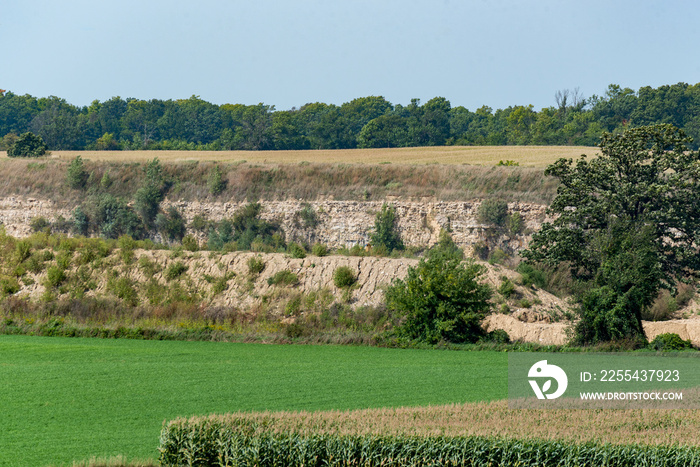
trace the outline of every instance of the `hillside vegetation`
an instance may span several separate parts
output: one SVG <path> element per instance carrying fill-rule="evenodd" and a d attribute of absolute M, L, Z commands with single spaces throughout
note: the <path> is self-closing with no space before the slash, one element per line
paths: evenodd
<path fill-rule="evenodd" d="M 243 161 L 219 163 L 199 161 L 190 159 L 185 161 L 161 163 L 165 185 L 164 195 L 173 200 L 226 201 L 286 200 L 290 199 L 383 200 L 390 196 L 417 199 L 426 197 L 443 201 L 471 199 L 496 196 L 506 200 L 548 204 L 555 195 L 557 183 L 554 178 L 544 176 L 542 168 L 460 165 L 361 164 L 310 162 L 261 164 Z M 108 194 L 129 201 L 144 184 L 146 177 L 146 158 L 161 158 L 159 152 L 140 152 L 135 162 L 98 161 L 84 160 L 85 181 L 72 189 L 67 180 L 68 161 L 49 158 L 36 160 L 0 159 L 0 196 L 29 196 L 53 200 L 60 206 L 74 206 L 85 200 L 86 194 Z M 219 191 L 214 192 L 209 185 L 214 170 L 219 170 L 223 182 Z M 559 157 L 563 153 L 551 152 L 549 157 Z M 376 157 L 374 162 L 380 162 L 381 157 Z"/>

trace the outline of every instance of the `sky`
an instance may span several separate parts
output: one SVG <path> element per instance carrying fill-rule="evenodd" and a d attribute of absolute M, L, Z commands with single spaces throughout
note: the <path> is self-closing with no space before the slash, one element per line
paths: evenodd
<path fill-rule="evenodd" d="M 586 97 L 604 94 L 610 83 L 632 88 L 700 82 L 700 3 L 695 0 L 339 0 L 61 0 L 7 0 L 0 9 L 0 88 L 40 97 L 56 95 L 79 107 L 116 96 L 144 99 L 184 99 L 194 95 L 213 103 L 269 104 L 282 111 L 316 101 L 339 105 L 361 96 L 380 95 L 395 104 L 408 104 L 413 97 L 425 102 L 438 95 L 473 111 L 485 104 L 493 109 L 532 104 L 536 110 L 555 105 L 555 91 L 576 88 Z"/>

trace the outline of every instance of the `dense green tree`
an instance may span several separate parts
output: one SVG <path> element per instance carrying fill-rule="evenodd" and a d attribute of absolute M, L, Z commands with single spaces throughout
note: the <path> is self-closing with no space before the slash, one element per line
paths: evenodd
<path fill-rule="evenodd" d="M 404 244 L 397 229 L 397 219 L 394 206 L 384 203 L 380 211 L 376 215 L 374 231 L 371 236 L 371 245 L 375 248 L 385 248 L 388 254 L 395 250 L 404 250 Z"/>
<path fill-rule="evenodd" d="M 428 101 L 421 107 L 420 126 L 422 130 L 417 142 L 421 146 L 437 146 L 444 145 L 450 136 L 450 115 L 451 105 L 449 101 L 443 97 L 437 97 Z"/>
<path fill-rule="evenodd" d="M 311 149 L 339 149 L 351 147 L 356 144 L 355 141 L 347 127 L 347 123 L 339 107 L 331 104 L 317 103 L 304 104 L 299 111 L 298 120 L 302 126 L 304 133 L 307 137 Z"/>
<path fill-rule="evenodd" d="M 233 240 L 235 240 L 239 249 L 247 250 L 251 249 L 252 242 L 256 241 L 262 244 L 275 247 L 284 247 L 284 232 L 277 223 L 264 220 L 259 217 L 262 207 L 259 203 L 249 203 L 238 210 L 235 214 L 232 223 L 233 231 Z"/>
<path fill-rule="evenodd" d="M 397 329 L 398 334 L 405 337 L 434 344 L 443 341 L 458 343 L 475 342 L 485 334 L 481 326 L 482 319 L 491 311 L 490 299 L 492 292 L 489 286 L 478 281 L 485 269 L 471 261 L 463 262 L 453 254 L 442 253 L 438 252 L 421 261 L 417 266 L 409 268 L 406 278 L 395 280 L 388 288 L 385 295 L 387 307 L 403 317 L 402 323 Z"/>
<path fill-rule="evenodd" d="M 158 122 L 165 112 L 166 106 L 164 102 L 156 99 L 148 101 L 133 99 L 127 99 L 127 109 L 123 116 L 124 125 L 123 136 L 132 142 L 132 149 L 142 149 L 147 148 L 154 142 L 160 139 Z"/>
<path fill-rule="evenodd" d="M 27 132 L 31 122 L 40 111 L 39 105 L 37 99 L 29 95 L 20 96 L 8 91 L 4 95 L 0 96 L 0 135 L 5 135 L 9 133 L 20 134 Z"/>
<path fill-rule="evenodd" d="M 50 98 L 45 100 L 40 100 L 39 102 L 43 109 L 40 113 L 35 116 L 29 126 L 32 131 L 43 138 L 49 148 L 58 150 L 79 149 L 84 147 L 85 141 L 84 135 L 85 127 L 85 119 L 80 117 L 80 111 L 66 103 L 64 99 Z"/>
<path fill-rule="evenodd" d="M 87 204 L 91 214 L 86 215 L 93 227 L 91 230 L 95 230 L 102 236 L 106 238 L 115 239 L 123 235 L 129 235 L 136 239 L 140 239 L 144 237 L 145 233 L 142 222 L 133 210 L 122 200 L 114 197 L 108 194 L 103 194 L 94 199 L 90 199 Z M 76 226 L 79 221 L 76 217 Z"/>
<path fill-rule="evenodd" d="M 48 149 L 42 138 L 28 131 L 17 138 L 7 152 L 8 157 L 39 157 L 45 155 Z"/>
<path fill-rule="evenodd" d="M 272 116 L 272 126 L 271 130 L 274 148 L 278 150 L 309 149 L 310 145 L 309 140 L 301 126 L 298 109 L 288 111 L 277 111 Z"/>
<path fill-rule="evenodd" d="M 357 140 L 360 148 L 404 147 L 409 145 L 408 130 L 406 120 L 397 115 L 383 115 L 368 122 L 359 133 Z"/>
<path fill-rule="evenodd" d="M 237 145 L 240 149 L 253 150 L 261 150 L 272 149 L 273 136 L 272 131 L 272 113 L 274 110 L 274 106 L 269 106 L 261 103 L 253 106 L 247 106 L 240 116 L 239 126 L 235 129 L 235 137 Z"/>
<path fill-rule="evenodd" d="M 69 165 L 66 174 L 66 179 L 69 186 L 74 189 L 82 190 L 86 189 L 86 185 L 89 175 L 86 169 L 85 169 L 83 161 L 79 154 Z"/>
<path fill-rule="evenodd" d="M 186 233 L 186 221 L 178 210 L 173 206 L 171 206 L 166 213 L 158 213 L 155 220 L 155 226 L 164 238 L 171 242 L 176 241 L 181 242 Z"/>
<path fill-rule="evenodd" d="M 605 133 L 601 140 L 599 157 L 589 160 L 584 156 L 575 163 L 570 159 L 561 159 L 547 168 L 545 173 L 558 178 L 561 183 L 557 196 L 549 207 L 549 213 L 557 217 L 553 222 L 543 224 L 541 230 L 534 234 L 529 249 L 523 254 L 528 260 L 551 264 L 568 263 L 575 278 L 590 282 L 594 288 L 602 288 L 593 297 L 583 297 L 583 312 L 588 308 L 598 309 L 618 300 L 624 301 L 623 311 L 626 317 L 638 322 L 642 310 L 650 305 L 660 287 L 672 287 L 675 281 L 700 270 L 700 256 L 695 245 L 700 235 L 700 205 L 697 195 L 700 190 L 700 153 L 688 149 L 689 140 L 683 132 L 668 124 L 662 124 L 631 129 L 619 134 Z M 641 232 L 640 236 L 625 237 L 614 232 Z M 642 328 L 637 325 L 625 328 L 637 332 Z M 606 334 L 615 338 L 615 333 L 610 331 Z M 622 285 L 617 282 L 629 276 Z"/>
<path fill-rule="evenodd" d="M 507 138 L 508 144 L 515 145 L 525 145 L 530 144 L 532 140 L 531 135 L 531 128 L 537 118 L 532 105 L 527 106 L 519 106 L 511 108 L 506 118 L 507 126 Z"/>
<path fill-rule="evenodd" d="M 350 138 L 343 143 L 348 147 L 357 147 L 357 138 L 360 132 L 365 125 L 372 120 L 388 113 L 392 110 L 393 106 L 383 96 L 367 96 L 369 97 L 358 98 L 342 105 L 340 111 L 344 119 L 347 133 Z"/>
<path fill-rule="evenodd" d="M 469 145 L 470 143 L 467 134 L 469 130 L 469 126 L 474 118 L 474 114 L 467 109 L 461 106 L 450 108 L 449 117 L 450 133 L 451 137 L 450 144 L 461 145 Z"/>
<path fill-rule="evenodd" d="M 134 205 L 136 212 L 140 215 L 143 222 L 148 229 L 153 228 L 156 217 L 160 209 L 160 204 L 164 197 L 167 189 L 167 185 L 159 159 L 155 158 L 148 162 L 144 168 L 145 178 L 143 185 L 139 188 L 135 194 L 135 201 Z"/>
<path fill-rule="evenodd" d="M 555 94 L 556 106 L 544 108 L 537 112 L 530 106 L 515 106 L 494 110 L 484 106 L 472 112 L 462 107 L 453 108 L 446 98 L 436 97 L 422 104 L 415 98 L 407 105 L 393 105 L 381 96 L 370 96 L 354 99 L 339 106 L 317 102 L 304 105 L 299 109 L 276 111 L 272 105 L 213 104 L 194 96 L 184 99 L 162 101 L 115 97 L 104 102 L 94 101 L 87 107 L 76 107 L 57 97 L 36 98 L 28 95 L 18 96 L 9 91 L 0 97 L 0 137 L 30 131 L 43 137 L 50 149 L 166 149 L 189 150 L 333 149 L 361 147 L 398 147 L 454 144 L 467 145 L 544 144 L 595 145 L 604 131 L 615 132 L 652 123 L 672 123 L 700 141 L 700 83 L 693 85 L 679 83 L 656 88 L 644 87 L 637 92 L 612 83 L 603 96 L 584 99 L 578 91 L 562 90 Z M 112 135 L 109 144 L 105 144 L 105 135 Z"/>

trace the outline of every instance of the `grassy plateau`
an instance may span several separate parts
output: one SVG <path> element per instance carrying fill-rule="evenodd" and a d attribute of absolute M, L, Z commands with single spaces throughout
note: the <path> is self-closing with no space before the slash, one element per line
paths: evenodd
<path fill-rule="evenodd" d="M 69 160 L 78 155 L 90 160 L 101 161 L 142 162 L 157 157 L 164 162 L 201 161 L 233 162 L 244 160 L 253 163 L 296 163 L 304 161 L 330 163 L 361 163 L 374 164 L 378 163 L 429 164 L 434 163 L 447 164 L 494 165 L 501 160 L 513 160 L 526 167 L 545 167 L 560 158 L 578 158 L 582 153 L 592 156 L 599 151 L 596 147 L 576 146 L 441 146 L 431 147 L 364 149 L 269 151 L 84 151 L 52 151 L 52 158 Z M 0 157 L 6 157 L 6 152 L 2 151 Z"/>
<path fill-rule="evenodd" d="M 507 394 L 507 354 L 495 352 L 454 352 L 435 350 L 405 350 L 341 346 L 288 346 L 227 343 L 117 340 L 15 336 L 0 336 L 0 427 L 0 465 L 64 465 L 76 460 L 123 455 L 125 459 L 156 459 L 160 431 L 164 421 L 179 417 L 242 411 L 312 411 L 437 405 L 503 399 Z"/>

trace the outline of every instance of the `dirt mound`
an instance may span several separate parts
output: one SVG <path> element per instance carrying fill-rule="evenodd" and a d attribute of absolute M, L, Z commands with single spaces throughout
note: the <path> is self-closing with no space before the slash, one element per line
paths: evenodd
<path fill-rule="evenodd" d="M 513 341 L 532 342 L 544 345 L 562 345 L 566 343 L 567 338 L 565 330 L 568 323 L 526 323 L 521 321 L 510 315 L 498 314 L 494 314 L 487 317 L 484 323 L 484 328 L 489 332 L 498 329 L 505 330 Z"/>
<path fill-rule="evenodd" d="M 569 326 L 569 322 L 552 323 L 540 322 L 524 322 L 511 315 L 494 314 L 487 317 L 484 323 L 484 328 L 488 331 L 499 329 L 505 330 L 513 341 L 532 342 L 544 345 L 564 345 L 567 340 L 566 328 Z M 667 333 L 675 333 L 685 340 L 689 340 L 696 346 L 700 346 L 700 319 L 679 319 L 675 320 L 654 322 L 642 321 L 643 328 L 647 338 L 650 341 L 660 334 Z"/>

